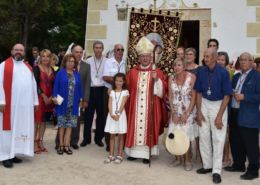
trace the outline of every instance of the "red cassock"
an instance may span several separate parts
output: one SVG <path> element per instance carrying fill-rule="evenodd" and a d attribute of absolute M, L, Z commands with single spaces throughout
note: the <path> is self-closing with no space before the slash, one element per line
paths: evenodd
<path fill-rule="evenodd" d="M 133 68 L 132 68 L 126 77 L 128 86 L 128 90 L 130 94 L 127 104 L 125 108 L 127 116 L 127 132 L 125 146 L 129 148 L 136 145 L 143 146 L 149 146 L 150 142 L 150 129 L 151 109 L 152 71 L 152 65 L 147 69 L 141 69 L 140 64 Z M 158 141 L 159 135 L 163 134 L 165 124 L 167 123 L 167 108 L 166 101 L 167 85 L 168 85 L 166 77 L 160 69 L 156 68 L 155 70 L 157 74 L 159 79 L 161 79 L 163 87 L 163 98 L 159 98 L 158 96 L 154 95 L 153 114 L 153 123 L 152 144 L 151 148 L 155 145 L 158 145 Z"/>

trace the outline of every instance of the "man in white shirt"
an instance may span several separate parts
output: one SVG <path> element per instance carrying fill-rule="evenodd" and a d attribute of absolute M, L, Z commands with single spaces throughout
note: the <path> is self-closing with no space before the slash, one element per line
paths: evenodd
<path fill-rule="evenodd" d="M 111 84 L 113 83 L 113 79 L 114 75 L 120 72 L 125 74 L 125 70 L 126 60 L 124 59 L 123 58 L 124 49 L 122 45 L 120 44 L 116 44 L 114 47 L 114 52 L 115 56 L 109 59 L 105 62 L 105 64 L 103 72 L 103 80 L 105 81 L 104 96 L 104 122 L 105 124 L 108 113 L 108 100 L 109 98 L 108 93 L 108 89 L 111 89 Z M 108 153 L 110 149 L 109 144 L 109 133 L 105 133 L 105 139 L 107 147 L 106 146 L 106 151 L 108 151 Z"/>
<path fill-rule="evenodd" d="M 103 71 L 105 62 L 107 59 L 101 55 L 104 49 L 104 44 L 100 41 L 96 41 L 93 45 L 93 50 L 96 56 L 88 58 L 86 62 L 90 65 L 91 71 L 91 83 L 90 96 L 87 109 L 86 108 L 85 112 L 84 133 L 83 134 L 84 139 L 80 145 L 81 147 L 85 147 L 86 145 L 91 143 L 91 129 L 93 121 L 95 110 L 97 115 L 96 124 L 95 139 L 94 137 L 95 142 L 99 147 L 103 147 L 105 145 L 101 142 L 104 136 L 104 115 L 103 108 L 104 110 L 103 101 L 104 86 L 103 75 Z"/>

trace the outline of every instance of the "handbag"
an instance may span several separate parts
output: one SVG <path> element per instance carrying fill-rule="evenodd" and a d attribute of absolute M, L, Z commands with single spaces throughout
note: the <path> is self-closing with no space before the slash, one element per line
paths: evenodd
<path fill-rule="evenodd" d="M 54 121 L 54 116 L 52 111 L 48 111 L 50 112 L 45 112 L 43 118 L 43 122 L 50 122 Z"/>

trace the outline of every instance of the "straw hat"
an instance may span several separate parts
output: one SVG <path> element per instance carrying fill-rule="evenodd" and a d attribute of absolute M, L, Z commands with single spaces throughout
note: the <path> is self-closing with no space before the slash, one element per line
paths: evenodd
<path fill-rule="evenodd" d="M 186 134 L 181 130 L 175 130 L 169 134 L 166 138 L 166 147 L 169 152 L 174 155 L 182 155 L 186 153 L 188 151 L 190 143 L 189 139 Z"/>

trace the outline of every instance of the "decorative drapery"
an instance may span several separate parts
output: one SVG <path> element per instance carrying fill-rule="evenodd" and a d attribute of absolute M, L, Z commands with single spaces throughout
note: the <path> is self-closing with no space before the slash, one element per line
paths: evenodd
<path fill-rule="evenodd" d="M 178 41 L 180 29 L 181 22 L 179 16 L 171 16 L 156 14 L 142 13 L 130 12 L 129 32 L 127 58 L 127 71 L 136 66 L 139 62 L 138 55 L 135 49 L 136 45 L 141 38 L 145 36 L 155 45 L 160 44 L 163 48 L 161 54 L 155 56 L 156 66 L 163 71 L 167 78 L 173 71 L 173 67 L 172 65 L 176 56 L 176 49 Z"/>

